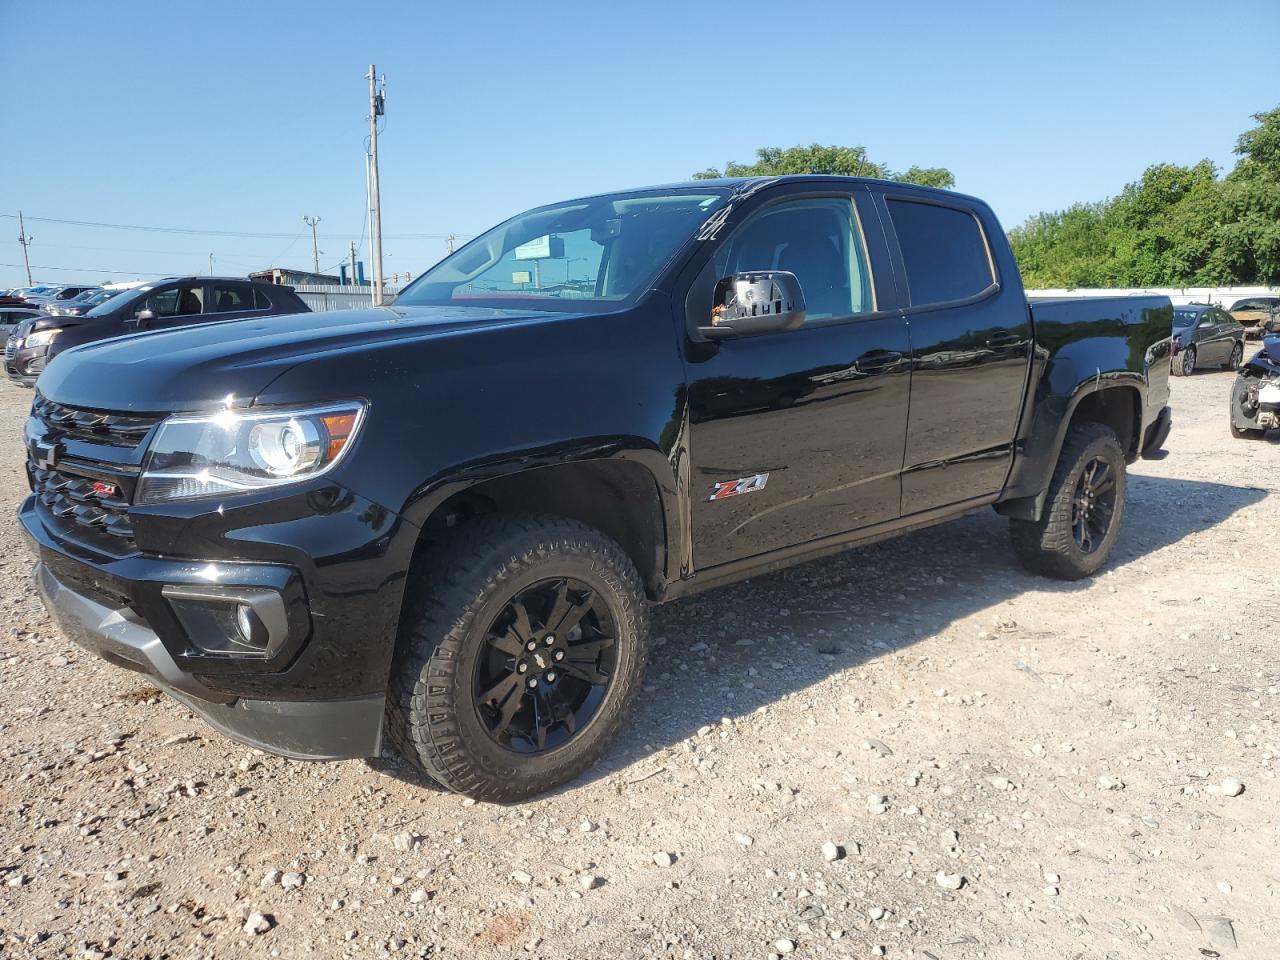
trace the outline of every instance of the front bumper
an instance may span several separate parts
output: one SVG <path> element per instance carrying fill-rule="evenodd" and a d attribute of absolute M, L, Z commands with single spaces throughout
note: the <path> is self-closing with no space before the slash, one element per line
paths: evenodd
<path fill-rule="evenodd" d="M 297 593 L 298 571 L 278 564 L 204 563 L 140 555 L 127 558 L 102 558 L 56 538 L 43 524 L 38 508 L 29 497 L 18 514 L 37 561 L 33 575 L 44 602 L 62 631 L 79 646 L 111 663 L 143 675 L 229 737 L 272 753 L 300 759 L 346 759 L 380 755 L 385 699 L 385 676 L 375 691 L 335 669 L 336 661 L 357 659 L 351 651 L 336 649 L 323 625 L 304 627 L 304 642 L 282 652 L 283 664 L 203 663 L 197 652 L 174 638 L 181 635 L 167 600 L 166 587 L 200 584 L 203 572 L 215 567 L 223 574 L 223 583 L 270 587 L 286 598 L 291 618 L 307 615 L 308 601 Z M 315 659 L 329 666 L 324 672 L 347 697 L 316 681 Z M 358 644 L 375 638 L 343 631 Z M 323 602 L 312 616 L 325 620 Z M 322 583 L 311 588 L 323 596 Z"/>
<path fill-rule="evenodd" d="M 47 365 L 49 360 L 47 347 L 27 349 L 6 343 L 4 358 L 5 374 L 11 383 L 25 387 L 34 387 L 39 376 Z"/>

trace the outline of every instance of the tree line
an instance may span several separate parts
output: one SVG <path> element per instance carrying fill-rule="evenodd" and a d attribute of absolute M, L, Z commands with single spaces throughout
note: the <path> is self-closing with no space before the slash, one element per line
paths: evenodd
<path fill-rule="evenodd" d="M 1280 107 L 1252 116 L 1258 125 L 1239 135 L 1234 151 L 1238 160 L 1225 176 L 1207 159 L 1190 166 L 1162 163 L 1148 167 L 1139 181 L 1127 184 L 1118 195 L 1098 202 L 1076 204 L 1063 211 L 1039 213 L 1008 232 L 1026 287 L 1037 288 L 1252 285 L 1280 283 Z M 695 179 L 762 175 L 821 174 L 864 176 L 945 188 L 954 187 L 955 177 L 946 167 L 911 167 L 899 173 L 869 158 L 864 148 L 816 145 L 759 149 L 754 163 L 727 162 L 723 170 L 711 168 L 694 175 Z"/>

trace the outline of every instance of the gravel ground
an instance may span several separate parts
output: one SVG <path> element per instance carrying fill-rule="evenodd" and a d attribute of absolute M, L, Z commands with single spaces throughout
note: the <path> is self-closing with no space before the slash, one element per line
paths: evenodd
<path fill-rule="evenodd" d="M 0 957 L 718 957 L 1113 958 L 1272 957 L 1280 938 L 1278 566 L 1272 537 L 1280 527 L 1280 441 L 1233 441 L 1226 427 L 1231 374 L 1207 373 L 1173 382 L 1175 422 L 1167 459 L 1134 466 L 1124 530 L 1109 568 L 1092 580 L 1067 585 L 1027 576 L 1013 562 L 1004 523 L 992 512 L 679 602 L 656 611 L 654 660 L 640 708 L 602 766 L 563 790 L 519 807 L 478 804 L 433 789 L 394 761 L 311 765 L 266 756 L 228 741 L 137 677 L 82 653 L 53 630 L 28 580 L 29 561 L 10 513 L 0 523 L 0 605 L 8 625 L 0 639 Z M 0 387 L 0 501 L 13 505 L 25 492 L 19 434 L 30 392 Z"/>

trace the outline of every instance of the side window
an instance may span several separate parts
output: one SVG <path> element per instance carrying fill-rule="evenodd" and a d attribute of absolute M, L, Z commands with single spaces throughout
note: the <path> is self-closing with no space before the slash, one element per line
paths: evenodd
<path fill-rule="evenodd" d="M 255 299 L 254 304 L 255 309 L 261 310 L 271 308 L 272 304 L 267 294 L 261 288 L 255 287 L 253 290 Z"/>
<path fill-rule="evenodd" d="M 210 312 L 223 312 L 255 310 L 253 288 L 245 284 L 222 283 L 212 285 Z"/>
<path fill-rule="evenodd" d="M 875 307 L 865 249 L 851 199 L 817 198 L 810 200 L 793 200 L 763 209 L 744 223 L 718 252 L 715 260 L 717 280 L 733 274 L 762 270 L 783 270 L 793 272 L 799 281 L 806 303 L 806 322 L 873 311 Z"/>
<path fill-rule="evenodd" d="M 887 204 L 903 257 L 912 307 L 959 300 L 978 295 L 992 284 L 994 276 L 987 245 L 978 220 L 971 212 L 939 205 L 888 198 Z"/>
<path fill-rule="evenodd" d="M 147 306 L 158 318 L 201 314 L 203 307 L 203 283 L 184 284 L 153 294 L 148 298 Z"/>
<path fill-rule="evenodd" d="M 178 288 L 174 287 L 153 294 L 147 298 L 144 308 L 150 310 L 157 317 L 173 316 L 177 313 L 178 293 Z"/>

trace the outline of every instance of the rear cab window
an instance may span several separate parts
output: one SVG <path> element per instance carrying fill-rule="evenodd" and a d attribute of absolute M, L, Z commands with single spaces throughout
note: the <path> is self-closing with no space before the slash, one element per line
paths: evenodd
<path fill-rule="evenodd" d="M 995 283 L 995 274 L 989 247 L 980 223 L 971 211 L 937 203 L 886 197 L 886 203 L 898 242 L 906 274 L 911 306 L 915 308 L 972 299 L 986 292 Z"/>

